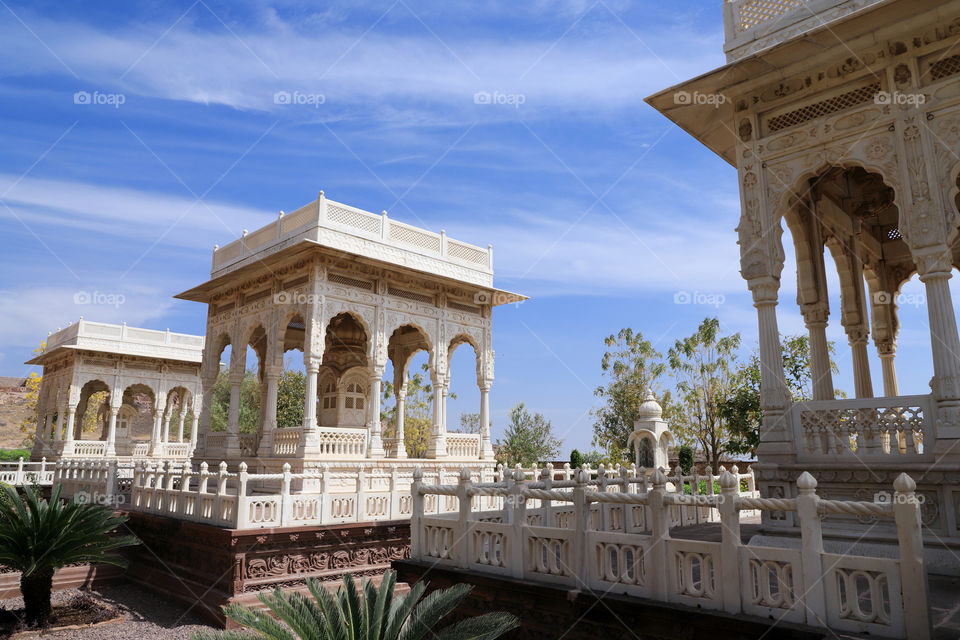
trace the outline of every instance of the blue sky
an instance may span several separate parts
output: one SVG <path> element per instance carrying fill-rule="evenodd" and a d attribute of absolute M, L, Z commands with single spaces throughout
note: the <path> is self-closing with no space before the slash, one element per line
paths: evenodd
<path fill-rule="evenodd" d="M 549 418 L 568 449 L 588 447 L 604 336 L 630 325 L 664 352 L 708 315 L 718 315 L 726 332 L 742 332 L 745 355 L 756 346 L 756 316 L 739 270 L 735 230 L 739 213 L 735 171 L 646 105 L 643 97 L 723 64 L 721 0 L 676 3 L 560 0 L 444 2 L 196 2 L 111 3 L 8 2 L 0 11 L 0 374 L 21 375 L 30 371 L 22 363 L 45 334 L 79 317 L 202 334 L 206 309 L 171 296 L 208 278 L 212 248 L 314 199 L 321 188 L 328 197 L 477 244 L 493 244 L 497 286 L 527 294 L 532 300 L 495 311 L 496 381 L 491 394 L 495 437 L 502 432 L 510 406 L 520 401 Z M 901 393 L 925 393 L 932 369 L 924 305 L 903 304 L 898 363 Z M 451 419 L 478 406 L 471 355 L 464 351 L 453 359 Z M 778 317 L 783 333 L 802 333 L 789 233 L 784 234 L 787 256 Z M 839 388 L 853 390 L 849 351 L 839 322 L 835 275 L 829 337 L 838 342 Z M 102 294 L 103 304 L 74 304 L 79 291 Z M 905 287 L 906 301 L 919 300 L 924 290 L 916 279 Z M 882 391 L 879 362 L 873 353 L 874 388 Z M 298 104 L 275 104 L 276 92 L 288 92 Z M 674 304 L 679 291 L 690 294 L 695 304 Z"/>

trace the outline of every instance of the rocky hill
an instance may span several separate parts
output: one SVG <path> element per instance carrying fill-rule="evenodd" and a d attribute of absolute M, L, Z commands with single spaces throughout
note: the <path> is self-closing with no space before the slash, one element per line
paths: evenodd
<path fill-rule="evenodd" d="M 24 435 L 20 430 L 20 425 L 30 414 L 27 397 L 26 378 L 0 377 L 0 448 L 15 448 L 20 446 L 24 439 Z"/>

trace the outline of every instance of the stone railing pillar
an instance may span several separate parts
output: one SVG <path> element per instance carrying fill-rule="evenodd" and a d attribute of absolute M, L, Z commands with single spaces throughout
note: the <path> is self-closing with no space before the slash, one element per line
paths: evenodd
<path fill-rule="evenodd" d="M 423 473 L 421 467 L 417 466 L 413 472 L 413 481 L 411 487 L 411 521 L 410 525 L 411 547 L 411 558 L 418 560 L 422 560 L 422 544 L 421 540 L 422 524 L 422 520 L 424 513 L 424 498 L 421 492 Z"/>
<path fill-rule="evenodd" d="M 458 566 L 463 569 L 468 569 L 471 559 L 472 518 L 471 489 L 472 485 L 470 472 L 468 468 L 461 466 L 459 470 L 457 493 L 459 508 L 459 529 L 457 543 L 457 556 Z"/>
<path fill-rule="evenodd" d="M 905 631 L 906 638 L 928 640 L 932 634 L 927 591 L 928 582 L 924 559 L 920 504 L 915 493 L 916 483 L 910 476 L 902 472 L 894 482 L 893 514 L 896 522 L 900 557 L 899 562 Z"/>
<path fill-rule="evenodd" d="M 652 579 L 651 590 L 654 599 L 667 602 L 669 589 L 668 572 L 668 555 L 666 541 L 670 539 L 670 528 L 669 505 L 665 504 L 666 486 L 667 479 L 662 470 L 658 469 L 652 476 L 653 488 L 647 491 L 648 499 L 649 528 L 651 536 L 651 574 Z"/>
<path fill-rule="evenodd" d="M 731 614 L 737 614 L 741 612 L 740 550 L 741 545 L 739 512 L 736 502 L 739 492 L 739 477 L 726 471 L 719 477 L 720 493 L 718 505 L 721 524 L 721 550 L 720 555 L 722 582 L 722 598 L 724 610 Z M 708 483 L 712 486 L 712 478 L 708 478 Z M 696 485 L 696 475 L 694 475 L 694 485 Z"/>
<path fill-rule="evenodd" d="M 819 498 L 816 494 L 817 480 L 808 472 L 804 472 L 797 478 L 798 495 L 796 499 L 797 513 L 801 531 L 801 566 L 806 593 L 804 597 L 807 623 L 814 626 L 824 626 L 827 620 L 825 590 L 822 577 L 823 573 L 823 546 L 821 518 L 818 508 Z"/>

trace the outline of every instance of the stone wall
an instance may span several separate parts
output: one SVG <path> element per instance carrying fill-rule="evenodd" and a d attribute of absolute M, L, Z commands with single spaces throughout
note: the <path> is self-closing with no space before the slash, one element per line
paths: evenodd
<path fill-rule="evenodd" d="M 422 579 L 429 580 L 428 592 L 460 583 L 470 584 L 474 587 L 469 596 L 453 614 L 450 620 L 497 611 L 505 611 L 517 615 L 521 621 L 521 627 L 503 636 L 504 640 L 538 640 L 561 637 L 565 640 L 595 640 L 599 638 L 632 638 L 636 640 L 649 640 L 669 638 L 724 640 L 755 640 L 764 636 L 781 640 L 822 640 L 823 632 L 783 621 L 767 636 L 772 621 L 740 615 L 736 616 L 623 596 L 600 594 L 600 599 L 590 591 L 547 586 L 526 581 L 438 567 L 430 563 L 407 560 L 393 562 L 393 568 L 398 571 L 398 580 L 412 585 Z"/>
<path fill-rule="evenodd" d="M 390 567 L 391 561 L 409 557 L 409 522 L 395 521 L 373 524 L 359 524 L 250 530 L 239 531 L 132 512 L 128 526 L 144 543 L 132 549 L 127 577 L 165 596 L 186 604 L 212 623 L 222 625 L 225 621 L 219 607 L 230 602 L 257 604 L 256 594 L 276 588 L 303 588 L 306 578 L 311 577 L 327 582 L 338 582 L 346 571 L 358 577 L 379 576 Z"/>

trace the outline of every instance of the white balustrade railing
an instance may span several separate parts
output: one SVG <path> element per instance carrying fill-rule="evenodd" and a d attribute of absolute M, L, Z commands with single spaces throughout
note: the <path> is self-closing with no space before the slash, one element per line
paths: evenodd
<path fill-rule="evenodd" d="M 447 432 L 446 437 L 447 457 L 458 458 L 464 458 L 475 459 L 479 458 L 481 451 L 481 438 L 479 434 L 468 434 L 451 432 Z"/>
<path fill-rule="evenodd" d="M 55 465 L 47 462 L 45 458 L 38 462 L 26 462 L 22 457 L 16 462 L 0 462 L 0 482 L 14 486 L 32 485 L 47 486 L 52 484 L 54 475 Z"/>
<path fill-rule="evenodd" d="M 262 252 L 268 248 L 309 232 L 312 228 L 321 227 L 333 232 L 405 249 L 422 255 L 464 263 L 472 268 L 487 271 L 492 270 L 492 253 L 490 249 L 450 239 L 443 233 L 439 234 L 390 219 L 384 214 L 376 214 L 348 205 L 330 200 L 322 196 L 318 200 L 292 212 L 267 225 L 215 250 L 213 257 L 212 271 L 216 272 L 254 254 Z"/>
<path fill-rule="evenodd" d="M 133 462 L 122 463 L 115 459 L 89 459 L 67 458 L 57 462 L 54 473 L 52 484 L 61 486 L 61 498 L 88 501 L 100 504 L 118 506 L 126 502 L 126 496 L 130 491 L 133 475 Z"/>
<path fill-rule="evenodd" d="M 273 431 L 273 441 L 274 455 L 281 456 L 292 456 L 297 453 L 303 431 L 302 428 L 281 428 Z"/>
<path fill-rule="evenodd" d="M 163 447 L 165 457 L 170 458 L 187 458 L 190 454 L 190 444 L 188 443 L 166 443 Z"/>
<path fill-rule="evenodd" d="M 324 458 L 363 458 L 366 453 L 366 430 L 361 428 L 327 427 L 318 427 L 318 433 L 320 453 Z"/>
<path fill-rule="evenodd" d="M 809 458 L 821 458 L 825 455 L 855 458 L 871 457 L 903 460 L 930 456 L 936 440 L 935 425 L 935 412 L 931 396 L 923 395 L 824 401 L 799 402 L 794 404 L 792 411 L 795 439 L 801 455 Z"/>
<path fill-rule="evenodd" d="M 586 468 L 569 480 L 556 481 L 545 471 L 539 481 L 528 481 L 522 471 L 507 472 L 505 482 L 475 483 L 464 469 L 455 484 L 426 485 L 418 472 L 412 487 L 411 558 L 473 571 L 578 588 L 581 581 L 601 593 L 618 593 L 736 614 L 744 613 L 778 620 L 783 619 L 846 632 L 927 640 L 931 633 L 920 523 L 920 503 L 915 493 L 916 483 L 904 473 L 894 483 L 894 499 L 883 503 L 826 500 L 816 496 L 816 480 L 806 472 L 797 481 L 799 496 L 791 499 L 768 499 L 744 494 L 743 479 L 726 471 L 719 476 L 719 494 L 697 495 L 668 490 L 668 478 L 659 470 L 643 481 L 650 484 L 641 492 L 610 490 L 610 484 L 619 482 L 621 488 L 635 483 L 616 478 L 602 490 Z M 833 512 L 895 520 L 899 546 L 899 558 L 879 558 L 824 552 L 820 517 Z M 798 550 L 742 544 L 740 532 L 741 511 L 797 511 L 803 542 Z M 673 506 L 717 510 L 721 542 L 672 539 Z M 452 498 L 457 504 L 456 513 L 427 515 L 429 499 Z M 622 510 L 618 518 L 603 510 L 609 506 Z"/>
<path fill-rule="evenodd" d="M 133 470 L 130 509 L 181 519 L 238 529 L 409 519 L 412 509 L 410 487 L 413 481 L 413 466 L 402 469 L 396 465 L 386 470 L 373 464 L 347 468 L 331 468 L 327 465 L 315 472 L 293 473 L 288 462 L 280 473 L 249 473 L 247 463 L 240 463 L 235 472 L 230 472 L 225 462 L 212 471 L 205 461 L 196 472 L 189 463 L 178 465 L 160 460 L 159 462 L 137 462 Z M 456 499 L 430 497 L 424 510 L 428 513 L 446 513 L 457 509 Z M 457 476 L 439 466 L 428 474 L 438 483 L 451 480 Z M 492 479 L 492 470 L 478 470 L 474 473 Z"/>
<path fill-rule="evenodd" d="M 134 457 L 145 457 L 149 454 L 150 444 L 149 442 L 139 442 L 135 443 L 131 449 L 131 455 Z"/>
<path fill-rule="evenodd" d="M 107 441 L 92 441 L 76 440 L 73 444 L 73 455 L 80 458 L 93 457 L 103 457 L 106 453 Z"/>

